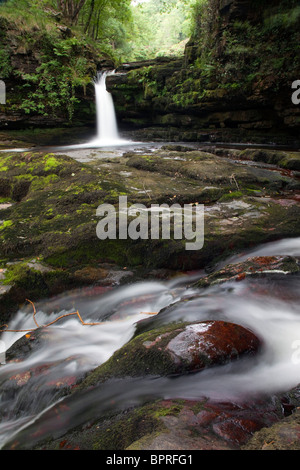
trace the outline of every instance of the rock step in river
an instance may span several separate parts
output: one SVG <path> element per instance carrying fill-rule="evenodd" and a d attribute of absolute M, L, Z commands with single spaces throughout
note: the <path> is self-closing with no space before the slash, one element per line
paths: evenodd
<path fill-rule="evenodd" d="M 233 449 L 256 445 L 251 440 L 253 432 L 297 418 L 298 395 L 297 348 L 300 332 L 296 306 L 299 301 L 299 204 L 298 153 L 279 150 L 265 151 L 220 150 L 170 146 L 149 151 L 140 145 L 117 154 L 99 150 L 84 151 L 82 164 L 77 148 L 76 159 L 55 151 L 2 152 L 0 157 L 3 173 L 0 183 L 1 195 L 2 288 L 1 307 L 10 330 L 29 330 L 25 333 L 3 332 L 2 339 L 9 344 L 7 363 L 0 370 L 3 390 L 1 431 L 3 448 L 160 449 Z M 100 203 L 118 204 L 119 194 L 127 194 L 129 203 L 139 202 L 147 207 L 153 203 L 197 203 L 205 206 L 205 245 L 199 252 L 187 252 L 180 240 L 150 240 L 103 242 L 96 238 L 96 209 Z M 98 325 L 83 325 L 75 315 L 67 317 L 47 328 L 42 327 L 60 316 L 77 310 L 86 323 L 102 323 Z M 24 303 L 27 297 L 35 302 L 39 327 L 34 323 L 32 305 Z M 289 428 L 292 436 L 296 429 L 296 421 Z M 256 251 L 257 244 L 271 241 Z M 230 336 L 224 344 L 224 331 Z M 242 255 L 252 258 L 244 262 Z"/>

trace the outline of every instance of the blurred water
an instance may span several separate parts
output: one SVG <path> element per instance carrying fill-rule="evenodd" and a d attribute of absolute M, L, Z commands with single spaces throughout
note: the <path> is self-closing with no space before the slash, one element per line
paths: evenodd
<path fill-rule="evenodd" d="M 239 283 L 227 282 L 201 290 L 191 287 L 195 279 L 200 273 L 176 278 L 171 281 L 147 281 L 115 288 L 103 294 L 86 295 L 75 292 L 38 303 L 36 318 L 40 325 L 46 324 L 61 315 L 72 312 L 75 305 L 85 322 L 104 322 L 100 325 L 85 326 L 74 316 L 63 319 L 49 327 L 54 332 L 55 340 L 42 344 L 21 362 L 3 365 L 0 369 L 0 381 L 3 385 L 11 375 L 21 374 L 38 365 L 55 363 L 52 373 L 55 380 L 88 372 L 104 362 L 118 349 L 132 338 L 137 329 L 150 329 L 174 321 L 190 321 L 223 320 L 236 323 L 250 329 L 263 341 L 264 347 L 258 356 L 237 361 L 233 363 L 208 369 L 196 374 L 176 378 L 156 377 L 123 380 L 119 387 L 118 381 L 109 382 L 98 389 L 63 399 L 68 405 L 67 415 L 61 417 L 58 433 L 92 418 L 97 413 L 105 413 L 112 408 L 116 409 L 142 403 L 149 398 L 177 398 L 196 399 L 207 397 L 214 399 L 243 400 L 245 396 L 286 391 L 296 386 L 300 381 L 300 347 L 299 276 L 245 280 Z M 55 425 L 51 405 L 62 397 L 39 394 L 37 390 L 43 391 L 47 377 L 38 376 L 35 382 L 30 381 L 21 387 L 16 396 L 10 400 L 1 393 L 0 402 L 6 413 L 0 426 L 0 438 L 3 445 L 22 429 L 25 436 L 28 429 L 31 434 L 37 425 L 49 430 Z M 299 239 L 289 239 L 259 247 L 251 255 L 289 254 L 300 255 Z M 19 311 L 9 325 L 10 329 L 29 329 L 35 327 L 31 311 L 26 308 Z M 9 348 L 23 333 L 4 332 L 1 338 Z"/>

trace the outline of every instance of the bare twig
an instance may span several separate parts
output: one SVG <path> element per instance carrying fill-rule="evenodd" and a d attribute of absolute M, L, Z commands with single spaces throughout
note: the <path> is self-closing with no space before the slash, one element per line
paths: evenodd
<path fill-rule="evenodd" d="M 230 183 L 233 184 L 233 181 L 236 185 L 238 190 L 240 189 L 234 174 L 233 173 L 230 177 Z"/>
<path fill-rule="evenodd" d="M 36 328 L 28 329 L 25 330 L 21 329 L 7 329 L 9 325 L 5 324 L 4 324 L 0 326 L 0 332 L 31 332 L 35 331 L 39 328 L 45 328 L 50 326 L 54 324 L 61 319 L 67 317 L 76 315 L 83 326 L 91 326 L 100 325 L 104 323 L 105 322 L 84 322 L 78 310 L 75 312 L 68 313 L 60 316 L 51 322 L 45 325 L 40 326 L 36 320 L 36 310 L 35 306 L 33 302 L 27 299 L 26 300 L 32 305 L 33 309 L 33 319 L 36 325 Z M 156 312 L 141 312 L 142 314 L 155 315 L 158 313 Z M 2 328 L 5 327 L 4 329 Z"/>
<path fill-rule="evenodd" d="M 36 328 L 23 330 L 19 329 L 8 329 L 7 330 L 8 326 L 7 324 L 1 325 L 0 333 L 1 332 L 32 332 L 38 329 L 39 328 L 45 328 L 51 325 L 52 325 L 61 319 L 67 317 L 76 315 L 84 326 L 89 325 L 91 325 L 90 326 L 103 324 L 103 322 L 84 322 L 78 311 L 62 315 L 57 318 L 53 321 L 45 325 L 40 326 L 37 322 L 35 317 L 36 315 L 36 310 L 34 304 L 30 300 L 26 299 L 32 306 L 33 308 L 33 319 L 36 325 Z M 6 327 L 5 330 L 1 328 Z"/>

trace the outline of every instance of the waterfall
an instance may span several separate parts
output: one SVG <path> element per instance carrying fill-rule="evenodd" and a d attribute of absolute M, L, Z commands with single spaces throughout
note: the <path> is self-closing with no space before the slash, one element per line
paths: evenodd
<path fill-rule="evenodd" d="M 106 72 L 99 72 L 95 80 L 96 113 L 97 123 L 97 140 L 102 143 L 108 144 L 114 144 L 120 140 L 119 136 L 117 123 L 114 105 L 112 95 L 107 91 L 106 86 L 106 77 L 114 73 L 115 72 L 104 71 Z"/>
<path fill-rule="evenodd" d="M 90 149 L 110 147 L 119 147 L 140 144 L 140 142 L 125 139 L 120 137 L 117 122 L 114 104 L 112 96 L 107 90 L 106 85 L 106 77 L 115 73 L 115 71 L 99 71 L 93 81 L 95 90 L 96 112 L 96 124 L 97 134 L 93 139 L 87 142 L 78 144 L 71 145 L 57 146 L 56 149 L 66 152 L 67 151 Z M 23 152 L 29 149 L 26 148 L 14 148 L 14 152 Z M 5 150 L 0 150 L 1 152 Z"/>

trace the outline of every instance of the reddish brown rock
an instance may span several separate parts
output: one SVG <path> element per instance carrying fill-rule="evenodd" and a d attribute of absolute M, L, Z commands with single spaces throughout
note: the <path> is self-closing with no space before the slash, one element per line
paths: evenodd
<path fill-rule="evenodd" d="M 215 402 L 208 400 L 196 402 L 184 400 L 180 402 L 177 413 L 174 412 L 174 400 L 163 400 L 156 405 L 161 410 L 161 420 L 165 428 L 160 431 L 144 437 L 134 442 L 127 450 L 237 450 L 251 439 L 254 433 L 266 426 L 275 425 L 282 417 L 280 409 L 272 400 L 255 401 L 246 403 Z"/>
<path fill-rule="evenodd" d="M 256 352 L 260 346 L 260 342 L 256 336 L 250 331 L 239 325 L 222 321 L 208 321 L 186 326 L 185 329 L 169 342 L 166 349 L 171 355 L 175 363 L 180 364 L 185 363 L 185 368 L 191 371 L 202 369 L 210 365 L 221 364 L 237 358 L 242 355 Z"/>
<path fill-rule="evenodd" d="M 105 363 L 93 371 L 82 384 L 82 388 L 102 382 L 112 377 L 134 377 L 150 375 L 171 376 L 197 372 L 209 367 L 225 364 L 246 355 L 256 354 L 260 350 L 261 342 L 253 332 L 237 324 L 223 321 L 205 321 L 194 323 L 183 323 L 167 325 L 138 335 L 120 349 Z"/>
<path fill-rule="evenodd" d="M 160 400 L 112 417 L 108 419 L 95 416 L 90 422 L 85 421 L 73 428 L 70 419 L 70 402 L 58 403 L 36 421 L 24 432 L 19 433 L 17 439 L 7 444 L 6 449 L 40 449 L 49 450 L 53 449 L 110 450 L 198 450 L 238 450 L 250 440 L 255 432 L 267 426 L 276 425 L 282 417 L 282 410 L 275 401 L 271 399 L 253 400 L 245 402 L 212 401 L 206 398 L 198 401 L 178 399 Z M 59 434 L 62 427 L 66 423 L 69 428 L 67 433 Z"/>
<path fill-rule="evenodd" d="M 219 270 L 201 279 L 195 283 L 195 286 L 200 287 L 207 287 L 215 284 L 219 284 L 230 281 L 242 281 L 246 279 L 265 278 L 263 279 L 277 278 L 288 275 L 299 274 L 300 270 L 299 257 L 285 256 L 262 256 L 258 257 L 250 257 L 244 261 L 230 264 L 228 264 Z"/>

